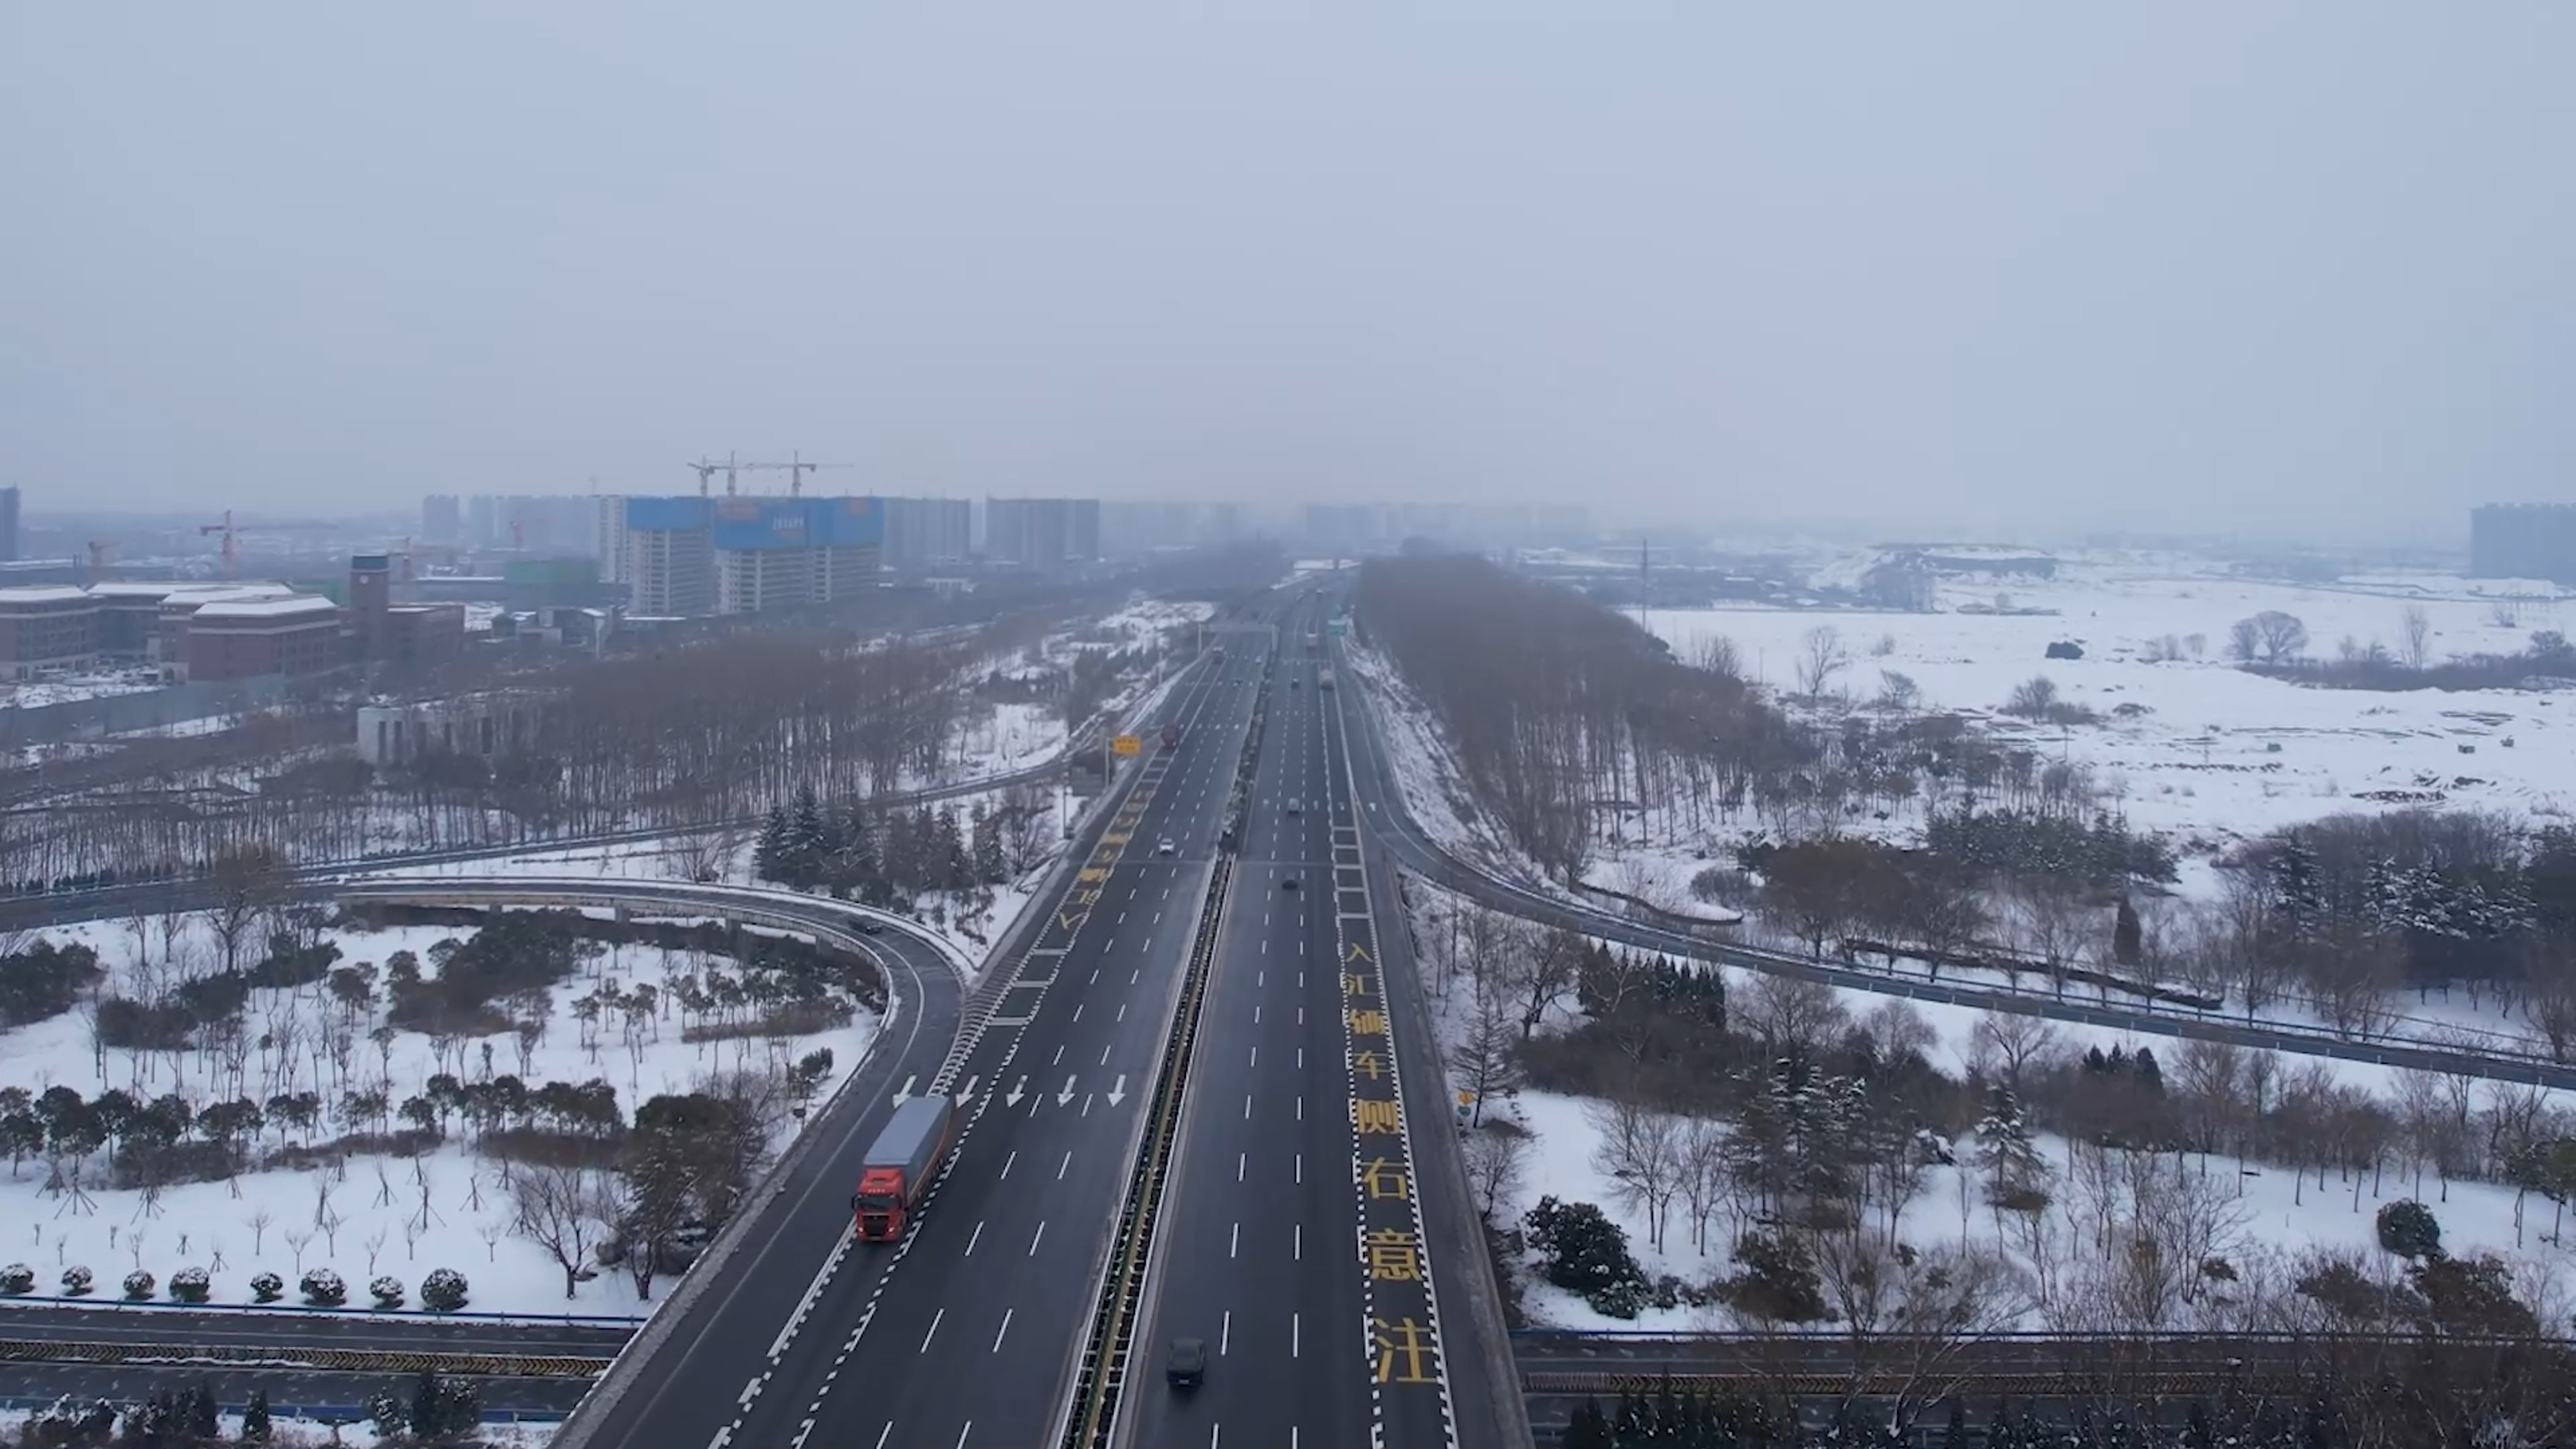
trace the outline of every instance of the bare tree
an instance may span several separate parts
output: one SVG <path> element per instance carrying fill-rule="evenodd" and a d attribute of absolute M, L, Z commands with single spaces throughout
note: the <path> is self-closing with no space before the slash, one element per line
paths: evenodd
<path fill-rule="evenodd" d="M 512 1199 L 514 1229 L 547 1251 L 564 1273 L 566 1299 L 573 1299 L 598 1245 L 611 1230 L 617 1214 L 616 1196 L 596 1170 L 575 1164 L 511 1164 L 504 1177 Z"/>
<path fill-rule="evenodd" d="M 1709 1223 L 1728 1201 L 1734 1187 L 1727 1156 L 1729 1132 L 1724 1122 L 1693 1115 L 1685 1120 L 1680 1145 L 1682 1160 L 1680 1192 L 1691 1223 L 1694 1249 L 1704 1256 L 1708 1251 Z"/>
<path fill-rule="evenodd" d="M 1519 1191 L 1531 1145 L 1528 1135 L 1514 1124 L 1498 1121 L 1468 1133 L 1463 1147 L 1469 1184 L 1476 1197 L 1481 1214 L 1489 1225 L 1499 1224 L 1498 1215 Z"/>
<path fill-rule="evenodd" d="M 1571 992 L 1579 978 L 1585 949 L 1582 937 L 1561 929 L 1548 932 L 1532 949 L 1523 953 L 1515 987 L 1522 1000 L 1522 1035 L 1526 1041 L 1544 1021 L 1547 1013 Z"/>
<path fill-rule="evenodd" d="M 1795 666 L 1800 692 L 1808 698 L 1821 698 L 1827 686 L 1850 665 L 1849 653 L 1838 630 L 1833 625 L 1820 625 L 1804 633 Z"/>
<path fill-rule="evenodd" d="M 1520 1034 L 1514 1013 L 1497 988 L 1476 990 L 1465 1032 L 1452 1056 L 1452 1068 L 1459 1086 L 1471 1095 L 1469 1126 L 1481 1125 L 1489 1098 L 1518 1086 L 1520 1078 L 1517 1056 Z"/>
<path fill-rule="evenodd" d="M 2242 661 L 2277 665 L 2296 658 L 2304 651 L 2309 641 L 2307 626 L 2298 617 L 2279 610 L 2265 610 L 2231 627 L 2231 648 Z"/>
<path fill-rule="evenodd" d="M 1980 1018 L 1971 1032 L 1971 1050 L 1973 1056 L 1990 1056 L 2004 1083 L 2018 1094 L 2034 1071 L 2054 1059 L 2061 1046 L 2061 1037 L 2054 1025 L 2043 1018 L 2015 1013 L 1991 1012 Z"/>
<path fill-rule="evenodd" d="M 1626 1102 L 1609 1102 L 1591 1108 L 1591 1117 L 1602 1138 L 1595 1152 L 1595 1166 L 1615 1180 L 1612 1197 L 1645 1214 L 1651 1248 L 1662 1250 L 1667 1212 L 1684 1183 L 1683 1131 L 1680 1119 Z"/>
<path fill-rule="evenodd" d="M 1762 973 L 1754 975 L 1741 995 L 1737 1015 L 1744 1025 L 1763 1040 L 1766 1050 L 1775 1055 L 1795 1051 L 1808 1051 L 1839 1038 L 1850 1018 L 1837 990 L 1827 984 L 1781 974 Z"/>
<path fill-rule="evenodd" d="M 1858 1401 L 1864 1381 L 1875 1379 L 1886 1406 L 1878 1410 L 1899 1438 L 1906 1438 L 1925 1412 L 1963 1387 L 1966 1349 L 2014 1327 L 2034 1302 L 2028 1278 L 2001 1254 L 1984 1248 L 1905 1251 L 1865 1234 L 1826 1233 L 1814 1243 L 1814 1261 L 1823 1298 L 1842 1326 L 1850 1362 L 1848 1400 Z"/>
<path fill-rule="evenodd" d="M 2054 878 L 2034 875 L 2016 882 L 2013 894 L 2014 921 L 2022 946 L 2037 958 L 2050 979 L 2055 993 L 2062 997 L 2076 956 L 2087 942 L 2081 906 L 2070 891 Z"/>
<path fill-rule="evenodd" d="M 2402 613 L 2399 654 L 2402 662 L 2409 670 L 2422 670 L 2427 664 L 2432 627 L 2429 613 L 2421 604 L 2410 604 Z"/>
<path fill-rule="evenodd" d="M 1697 641 L 1692 662 L 1696 668 L 1731 682 L 1740 682 L 1745 678 L 1740 649 L 1732 639 L 1723 635 L 1705 635 Z"/>
<path fill-rule="evenodd" d="M 1922 1055 L 1928 1060 L 1930 1051 L 1940 1041 L 1937 1033 L 1919 1009 L 1903 998 L 1885 998 L 1861 1016 L 1860 1027 L 1868 1035 L 1882 1063 L 1902 1062 L 1910 1055 Z"/>
<path fill-rule="evenodd" d="M 1920 700 L 1920 687 L 1915 679 L 1900 671 L 1882 670 L 1876 702 L 1879 708 L 1886 713 L 1901 715 L 1911 711 Z"/>

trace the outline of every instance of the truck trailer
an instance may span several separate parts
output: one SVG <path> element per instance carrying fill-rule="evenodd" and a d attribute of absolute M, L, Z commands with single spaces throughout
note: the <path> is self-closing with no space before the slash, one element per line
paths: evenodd
<path fill-rule="evenodd" d="M 909 1099 L 899 1105 L 864 1157 L 860 1180 L 851 1200 L 857 1236 L 864 1241 L 891 1242 L 902 1237 L 912 1209 L 919 1204 L 951 1146 L 957 1116 L 953 1102 L 943 1094 Z"/>
<path fill-rule="evenodd" d="M 1164 724 L 1161 737 L 1163 747 L 1167 749 L 1178 747 L 1182 736 L 1182 728 L 1178 722 Z"/>

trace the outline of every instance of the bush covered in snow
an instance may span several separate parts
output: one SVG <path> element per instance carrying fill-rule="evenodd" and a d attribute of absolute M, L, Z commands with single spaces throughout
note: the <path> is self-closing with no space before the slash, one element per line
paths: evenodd
<path fill-rule="evenodd" d="M 23 1295 L 32 1291 L 35 1279 L 35 1272 L 29 1265 L 22 1263 L 12 1263 L 0 1269 L 0 1293 L 11 1295 Z"/>
<path fill-rule="evenodd" d="M 60 1282 L 66 1296 L 84 1296 L 91 1291 L 94 1281 L 94 1276 L 88 1267 L 75 1265 L 65 1269 L 61 1276 Z"/>
<path fill-rule="evenodd" d="M 434 1311 L 444 1313 L 457 1311 L 465 1307 L 468 1297 L 468 1280 L 454 1269 L 440 1268 L 431 1272 L 423 1281 L 420 1289 L 424 1305 Z"/>
<path fill-rule="evenodd" d="M 150 1298 L 158 1285 L 156 1276 L 147 1270 L 139 1268 L 128 1273 L 122 1280 L 124 1296 L 129 1301 L 142 1301 Z"/>
<path fill-rule="evenodd" d="M 193 1304 L 201 1304 L 209 1301 L 211 1282 L 207 1270 L 201 1267 L 184 1267 L 173 1274 L 169 1284 L 169 1295 L 176 1301 Z"/>
<path fill-rule="evenodd" d="M 298 1284 L 298 1290 L 308 1305 L 318 1307 L 341 1307 L 347 1303 L 347 1288 L 340 1275 L 330 1268 L 316 1268 L 303 1274 Z"/>
<path fill-rule="evenodd" d="M 257 1303 L 275 1303 L 283 1294 L 284 1286 L 282 1278 L 273 1272 L 263 1271 L 254 1275 L 250 1282 Z"/>
<path fill-rule="evenodd" d="M 396 1310 L 403 1307 L 406 1299 L 405 1286 L 399 1278 L 387 1275 L 377 1277 L 369 1284 L 369 1291 L 379 1309 Z"/>

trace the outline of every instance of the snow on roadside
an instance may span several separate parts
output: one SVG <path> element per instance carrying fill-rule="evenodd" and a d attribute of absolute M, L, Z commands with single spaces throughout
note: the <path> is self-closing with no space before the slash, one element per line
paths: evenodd
<path fill-rule="evenodd" d="M 364 1420 L 336 1427 L 319 1421 L 273 1416 L 268 1444 L 275 1449 L 372 1449 L 382 1442 L 373 1422 Z M 545 1449 L 562 1426 L 557 1421 L 533 1420 L 517 1422 L 486 1421 L 475 1433 L 474 1442 L 488 1449 Z M 0 1442 L 17 1443 L 24 1437 L 27 1424 L 45 1410 L 33 1408 L 0 1408 Z M 218 1415 L 222 1439 L 227 1443 L 240 1441 L 241 1414 L 227 1411 Z M 384 1391 L 408 1396 L 412 1381 L 389 1375 Z M 95 1401 L 73 1396 L 62 1401 L 70 1412 Z M 132 1401 L 121 1396 L 107 1400 L 121 1409 Z"/>
<path fill-rule="evenodd" d="M 1650 1280 L 1668 1275 L 1694 1285 L 1731 1272 L 1731 1224 L 1722 1212 L 1710 1220 L 1703 1253 L 1686 1209 L 1677 1203 L 1666 1213 L 1663 1248 L 1656 1249 L 1644 1205 L 1621 1200 L 1621 1184 L 1596 1161 L 1603 1136 L 1595 1104 L 1573 1097 L 1525 1089 L 1501 1108 L 1531 1139 L 1529 1156 L 1503 1226 L 1517 1226 L 1542 1197 L 1595 1204 L 1627 1233 L 1633 1254 Z M 2294 1255 L 2310 1248 L 2351 1249 L 2378 1256 L 2374 1214 L 2382 1204 L 2416 1195 L 2413 1178 L 2391 1171 L 2374 1186 L 2369 1177 L 2295 1183 L 2289 1169 L 2192 1154 L 2181 1159 L 2180 1170 L 2226 1183 L 2236 1216 L 2238 1244 L 2222 1255 L 2241 1262 L 2250 1247 Z M 1973 1165 L 1974 1138 L 1957 1144 L 1962 1167 L 1932 1166 L 1902 1219 L 1901 1240 L 1922 1249 L 1967 1245 L 1998 1250 L 2026 1263 L 2021 1248 L 1985 1201 L 1983 1181 Z M 2542 1244 L 2551 1227 L 2547 1203 L 2525 1203 L 2523 1247 L 2516 1247 L 2514 1191 L 2492 1183 L 2453 1182 L 2445 1202 L 2426 1196 L 2454 1257 L 2490 1250 L 2508 1263 L 2538 1272 L 2553 1266 L 2554 1251 Z M 1524 1273 L 1524 1308 L 1534 1325 L 1589 1331 L 1679 1332 L 1726 1325 L 1724 1310 L 1701 1307 L 1646 1308 L 1633 1320 L 1605 1315 L 1528 1268 Z M 2044 1134 L 2036 1140 L 2065 1197 L 2071 1152 L 2065 1140 Z M 2062 1201 L 2049 1215 L 2062 1220 L 2067 1210 Z M 2024 1327 L 2043 1329 L 2034 1312 Z"/>
<path fill-rule="evenodd" d="M 118 1299 L 128 1272 L 151 1272 L 158 1298 L 181 1267 L 207 1269 L 215 1303 L 249 1303 L 251 1274 L 265 1269 L 284 1278 L 289 1302 L 304 1271 L 326 1267 L 340 1274 L 353 1307 L 370 1304 L 369 1283 L 380 1274 L 400 1279 L 416 1312 L 421 1278 L 442 1266 L 467 1276 L 472 1313 L 646 1317 L 673 1282 L 662 1278 L 647 1303 L 624 1274 L 603 1270 L 568 1299 L 562 1270 L 543 1248 L 513 1232 L 510 1196 L 499 1181 L 499 1166 L 453 1136 L 418 1159 L 357 1155 L 164 1189 L 155 1210 L 140 1190 L 87 1187 L 85 1201 L 47 1193 L 43 1166 L 23 1163 L 0 1183 L 0 1259 L 35 1268 L 37 1295 L 58 1294 L 65 1269 L 90 1268 L 97 1299 Z M 528 1083 L 607 1081 L 625 1115 L 650 1095 L 690 1091 L 711 1074 L 763 1069 L 829 1049 L 833 1062 L 818 1101 L 849 1077 L 873 1044 L 881 1018 L 864 1009 L 842 1027 L 781 1039 L 682 1040 L 676 978 L 731 964 L 651 946 L 610 945 L 549 994 L 550 1008 L 534 1041 L 506 1032 L 461 1041 L 443 1067 L 428 1036 L 404 1030 L 377 1042 L 358 1032 L 349 1075 L 359 1083 L 390 1079 L 394 1105 L 415 1094 L 441 1069 L 471 1080 L 508 1073 Z M 0 1034 L 0 1082 L 36 1092 L 57 1084 L 91 1095 L 114 1086 L 147 1098 L 174 1092 L 206 1103 L 218 1068 L 210 1053 L 96 1052 L 76 1011 Z M 279 1038 L 292 1029 L 317 1052 L 330 1001 L 319 985 L 294 991 L 254 990 L 244 1014 L 256 1037 Z M 472 934 L 465 928 L 408 927 L 332 933 L 346 964 L 383 963 L 397 950 L 411 950 L 433 976 L 426 952 L 435 941 Z M 576 1000 L 606 985 L 657 987 L 661 1010 L 629 1032 L 612 1018 L 586 1031 Z M 247 1085 L 292 1077 L 277 1090 L 314 1090 L 324 1071 L 286 1048 L 251 1052 Z M 118 972 L 130 971 L 134 942 L 117 923 L 88 922 L 43 933 L 92 945 Z M 205 937 L 181 946 L 211 960 L 212 939 L 192 917 L 187 928 Z M 260 1133 L 258 1148 L 276 1151 L 288 1138 L 275 1126 Z M 294 1136 L 318 1145 L 339 1135 L 327 1127 Z M 794 1125 L 784 1121 L 772 1146 L 782 1148 Z M 339 1103 L 325 1096 L 326 1117 L 337 1124 Z"/>

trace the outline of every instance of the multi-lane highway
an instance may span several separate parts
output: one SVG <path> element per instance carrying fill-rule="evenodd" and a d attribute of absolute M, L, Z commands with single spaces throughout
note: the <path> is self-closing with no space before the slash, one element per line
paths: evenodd
<path fill-rule="evenodd" d="M 700 1316 L 673 1342 L 666 1372 L 642 1374 L 594 1439 L 621 1444 L 1030 1446 L 1054 1433 L 1143 1117 L 1141 1102 L 1168 1030 L 1181 965 L 1195 926 L 1252 697 L 1257 661 L 1248 652 L 1193 667 L 1163 716 L 1182 725 L 1180 744 L 1163 750 L 1149 728 L 1144 766 L 1123 780 L 1059 897 L 1032 905 L 1042 915 L 1025 949 L 1001 953 L 966 1014 L 957 1049 L 939 1072 L 922 1074 L 869 1102 L 823 1169 L 832 1179 L 774 1235 L 771 1261 L 741 1281 L 739 1307 Z M 855 1156 L 904 1090 L 951 1092 L 965 1115 L 956 1150 L 905 1240 L 893 1245 L 856 1244 L 847 1232 Z"/>
<path fill-rule="evenodd" d="M 1223 1449 L 1223 1445 L 1459 1444 L 1458 1391 L 1491 1392 L 1487 1375 L 1461 1385 L 1438 1312 L 1453 1253 L 1481 1271 L 1481 1243 L 1460 1246 L 1427 1233 L 1416 1156 L 1451 1150 L 1436 1063 L 1423 1064 L 1431 1113 L 1408 1112 L 1402 1063 L 1391 1039 L 1389 978 L 1382 968 L 1376 910 L 1351 799 L 1335 693 L 1319 688 L 1324 655 L 1306 641 L 1322 627 L 1325 601 L 1310 594 L 1290 613 L 1265 684 L 1263 722 L 1219 953 L 1202 1007 L 1196 1055 L 1133 1363 L 1119 1410 L 1118 1441 L 1145 1449 Z M 1171 1343 L 1200 1338 L 1208 1352 L 1205 1382 L 1187 1393 L 1167 1388 L 1161 1370 Z"/>

